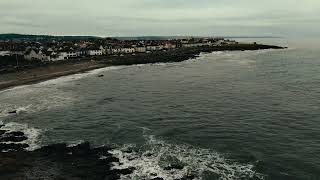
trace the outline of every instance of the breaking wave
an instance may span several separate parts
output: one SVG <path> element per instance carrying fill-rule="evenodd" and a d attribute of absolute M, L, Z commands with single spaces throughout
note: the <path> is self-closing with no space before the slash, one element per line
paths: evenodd
<path fill-rule="evenodd" d="M 152 136 L 146 136 L 147 141 L 146 144 L 141 147 L 137 147 L 136 145 L 125 145 L 117 149 L 110 150 L 109 152 L 119 159 L 119 163 L 113 163 L 113 169 L 120 169 L 133 168 L 135 169 L 133 173 L 128 175 L 124 175 L 120 178 L 124 180 L 131 179 L 147 179 L 162 178 L 166 180 L 183 179 L 197 179 L 201 180 L 212 179 L 230 180 L 239 179 L 264 179 L 264 176 L 254 171 L 254 166 L 251 164 L 243 164 L 231 161 L 225 158 L 220 154 L 211 150 L 198 148 L 188 145 L 182 145 L 172 144 L 162 140 L 158 139 L 151 135 Z"/>
<path fill-rule="evenodd" d="M 116 70 L 124 68 L 124 66 L 109 66 L 111 67 L 106 67 L 92 70 L 84 73 L 80 73 L 66 76 L 64 76 L 57 78 L 49 80 L 36 84 L 37 85 L 45 85 L 58 84 L 67 83 L 71 81 L 73 81 L 84 78 L 88 76 L 94 75 L 108 71 L 112 70 Z"/>
<path fill-rule="evenodd" d="M 13 132 L 23 132 L 24 134 L 27 138 L 26 140 L 19 142 L 10 142 L 8 143 L 21 144 L 27 144 L 30 146 L 26 148 L 26 150 L 31 151 L 40 148 L 39 137 L 41 133 L 41 130 L 36 128 L 30 127 L 26 124 L 22 124 L 13 122 L 11 122 L 3 125 L 6 125 L 0 128 L 2 130 L 4 130 L 8 132 L 8 133 Z M 2 124 L 1 121 L 0 124 Z"/>

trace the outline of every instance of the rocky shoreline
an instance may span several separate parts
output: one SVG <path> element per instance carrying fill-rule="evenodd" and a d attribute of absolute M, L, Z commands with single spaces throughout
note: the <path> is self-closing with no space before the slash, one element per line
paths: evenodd
<path fill-rule="evenodd" d="M 1 130 L 6 125 L 0 125 L 0 175 L 0 179 L 9 180 L 25 179 L 30 180 L 40 179 L 51 180 L 116 180 L 121 178 L 121 176 L 132 174 L 135 169 L 134 167 L 122 168 L 123 169 L 112 168 L 114 164 L 121 164 L 120 160 L 109 152 L 114 148 L 110 146 L 91 147 L 88 141 L 72 146 L 63 143 L 50 145 L 42 147 L 33 151 L 29 151 L 25 150 L 30 146 L 23 142 L 29 138 L 21 131 L 15 131 Z M 163 166 L 165 170 L 178 169 L 182 169 L 184 166 L 175 163 L 171 163 L 168 165 Z M 163 180 L 163 178 L 157 176 L 157 174 L 153 174 L 151 180 Z M 178 180 L 183 180 L 194 179 L 194 176 L 189 175 Z"/>
<path fill-rule="evenodd" d="M 67 61 L 62 63 L 58 62 L 51 63 L 27 69 L 21 69 L 14 72 L 7 73 L 1 74 L 0 79 L 0 90 L 5 89 L 16 86 L 30 84 L 72 74 L 81 73 L 95 69 L 111 66 L 128 65 L 141 64 L 156 63 L 179 62 L 198 57 L 200 53 L 208 53 L 216 51 L 243 51 L 250 50 L 273 49 L 284 49 L 283 47 L 267 45 L 253 44 L 236 44 L 238 45 L 210 46 L 187 48 L 181 48 L 172 50 L 138 54 L 131 55 L 115 56 L 103 56 Z"/>
<path fill-rule="evenodd" d="M 111 153 L 114 147 L 110 146 L 93 147 L 87 142 L 82 143 L 74 146 L 69 146 L 64 143 L 45 146 L 32 151 L 26 150 L 31 146 L 27 143 L 28 137 L 24 132 L 7 130 L 5 125 L 0 125 L 0 179 L 8 180 L 25 179 L 67 180 L 112 180 L 121 178 L 121 176 L 131 174 L 135 171 L 135 167 L 128 167 L 121 169 L 112 168 L 114 164 L 121 164 L 120 160 Z M 79 73 L 98 68 L 110 66 L 140 64 L 166 62 L 178 62 L 197 57 L 200 53 L 205 52 L 209 53 L 215 51 L 237 51 L 267 49 L 283 49 L 283 47 L 251 44 L 213 47 L 206 47 L 178 49 L 170 51 L 121 56 L 95 57 L 94 61 L 82 60 L 78 62 L 51 64 L 47 66 L 30 69 L 23 71 L 26 73 L 16 72 L 2 75 L 0 78 L 0 89 L 41 81 L 75 73 Z M 171 162 L 160 166 L 163 169 L 169 171 L 173 169 L 184 169 L 183 164 L 178 161 L 176 157 L 167 157 L 162 161 Z M 181 180 L 195 179 L 194 175 L 190 174 L 179 179 Z M 152 174 L 150 179 L 159 180 L 164 179 L 156 174 Z M 9 114 L 16 114 L 17 110 L 12 110 Z M 219 179 L 219 175 L 214 175 L 215 179 Z"/>
<path fill-rule="evenodd" d="M 50 180 L 48 179 L 71 180 L 89 179 L 96 180 L 106 180 L 119 179 L 121 175 L 131 174 L 134 168 L 120 169 L 112 169 L 111 166 L 113 162 L 119 162 L 119 159 L 115 158 L 108 152 L 111 148 L 107 146 L 92 148 L 88 142 L 86 142 L 73 146 L 67 146 L 67 144 L 56 144 L 42 147 L 42 148 L 32 151 L 27 151 L 24 149 L 30 146 L 23 142 L 28 139 L 23 132 L 17 131 L 12 132 L 0 129 L 0 179 L 12 180 L 21 179 L 43 179 Z M 5 127 L 5 125 L 0 125 L 0 128 Z"/>
<path fill-rule="evenodd" d="M 238 44 L 236 45 L 213 46 L 206 46 L 190 48 L 181 48 L 173 50 L 165 51 L 161 51 L 152 53 L 138 54 L 134 56 L 115 57 L 108 59 L 101 61 L 110 65 L 130 65 L 139 64 L 158 63 L 179 62 L 198 57 L 202 53 L 209 53 L 217 51 L 247 51 L 269 49 L 286 49 L 283 47 L 269 45 L 251 44 Z"/>

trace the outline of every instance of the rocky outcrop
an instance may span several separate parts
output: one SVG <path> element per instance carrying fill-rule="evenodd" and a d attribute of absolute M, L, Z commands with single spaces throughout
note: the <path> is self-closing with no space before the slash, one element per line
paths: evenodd
<path fill-rule="evenodd" d="M 73 147 L 69 147 L 65 144 L 57 144 L 46 146 L 32 152 L 20 150 L 14 152 L 0 153 L 0 179 L 45 179 L 49 180 L 58 179 L 64 180 L 75 179 L 80 180 L 84 179 L 97 180 L 110 180 L 119 179 L 121 175 L 131 174 L 134 170 L 134 168 L 130 168 L 118 170 L 119 169 L 113 170 L 111 168 L 112 162 L 120 161 L 111 155 L 108 151 L 110 147 L 91 148 L 89 143 L 86 142 Z"/>
<path fill-rule="evenodd" d="M 135 56 L 129 55 L 115 57 L 111 57 L 99 59 L 105 63 L 113 65 L 127 65 L 140 64 L 155 63 L 164 62 L 162 63 L 171 62 L 179 62 L 193 58 L 198 57 L 200 53 L 208 53 L 216 51 L 241 51 L 250 50 L 273 49 L 284 49 L 283 47 L 266 45 L 254 44 L 239 44 L 235 45 L 213 46 L 194 47 L 190 48 L 180 48 L 172 50 L 164 51 L 159 51 L 148 53 L 136 54 Z"/>
<path fill-rule="evenodd" d="M 25 179 L 68 180 L 72 179 L 77 180 L 112 180 L 119 179 L 121 175 L 131 174 L 134 170 L 134 168 L 119 169 L 112 169 L 111 167 L 113 162 L 119 162 L 118 158 L 112 156 L 108 151 L 112 149 L 110 146 L 105 146 L 94 148 L 87 142 L 82 143 L 71 147 L 64 143 L 49 145 L 33 151 L 26 151 L 25 149 L 29 145 L 22 143 L 27 138 L 23 132 L 9 132 L 5 130 L 1 130 L 0 142 L 0 179 L 6 179 L 10 180 L 19 179 Z"/>
<path fill-rule="evenodd" d="M 16 114 L 17 112 L 17 110 L 14 110 L 7 113 L 11 114 Z"/>
<path fill-rule="evenodd" d="M 16 131 L 10 132 L 6 130 L 2 130 L 0 129 L 0 152 L 7 151 L 19 151 L 23 150 L 28 147 L 30 146 L 22 142 L 28 139 L 27 138 L 23 132 L 20 132 Z M 1 124 L 0 128 L 1 128 L 5 126 Z"/>

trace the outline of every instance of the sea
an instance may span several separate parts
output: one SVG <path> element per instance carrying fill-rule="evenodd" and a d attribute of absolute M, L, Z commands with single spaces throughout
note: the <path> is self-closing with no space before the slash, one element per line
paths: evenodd
<path fill-rule="evenodd" d="M 28 137 L 29 151 L 33 150 L 49 144 L 64 142 L 72 145 L 88 141 L 94 146 L 111 145 L 115 148 L 109 151 L 121 161 L 112 168 L 135 167 L 135 172 L 120 178 L 125 179 L 151 179 L 154 174 L 167 180 L 179 179 L 187 174 L 193 173 L 195 179 L 209 180 L 213 179 L 230 180 L 238 179 L 303 180 L 320 180 L 320 54 L 319 41 L 313 39 L 257 38 L 255 39 L 235 39 L 241 41 L 285 46 L 289 49 L 278 50 L 232 51 L 202 53 L 199 57 L 182 62 L 108 67 L 84 73 L 67 76 L 35 84 L 20 86 L 0 91 L 0 123 L 7 124 L 3 128 L 23 131 Z M 183 169 L 165 170 L 160 166 L 165 157 L 169 157 L 183 164 Z M 17 114 L 8 114 L 13 110 L 17 110 Z"/>

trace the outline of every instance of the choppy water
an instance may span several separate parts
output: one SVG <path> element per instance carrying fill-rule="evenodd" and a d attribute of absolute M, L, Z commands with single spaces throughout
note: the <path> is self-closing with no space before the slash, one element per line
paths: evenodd
<path fill-rule="evenodd" d="M 286 50 L 275 50 L 232 52 L 217 52 L 209 54 L 202 54 L 199 58 L 177 63 L 112 67 L 96 70 L 89 73 L 69 76 L 32 85 L 18 87 L 0 92 L 0 120 L 7 124 L 6 128 L 24 130 L 30 138 L 27 143 L 31 145 L 31 150 L 43 145 L 60 142 L 76 143 L 80 141 L 89 141 L 97 146 L 105 144 L 115 144 L 119 147 L 111 152 L 120 159 L 122 164 L 114 164 L 114 168 L 135 167 L 136 171 L 122 179 L 146 179 L 151 178 L 156 174 L 167 179 L 179 178 L 187 174 L 192 174 L 199 179 L 213 179 L 219 177 L 223 179 L 320 179 L 320 51 L 315 46 L 306 48 L 298 42 Z M 170 171 L 161 169 L 162 156 L 174 157 L 185 165 L 183 169 Z M 18 109 L 17 115 L 8 115 L 8 111 Z M 103 78 L 98 78 L 97 74 L 104 74 Z M 135 151 L 125 151 L 129 148 Z"/>

